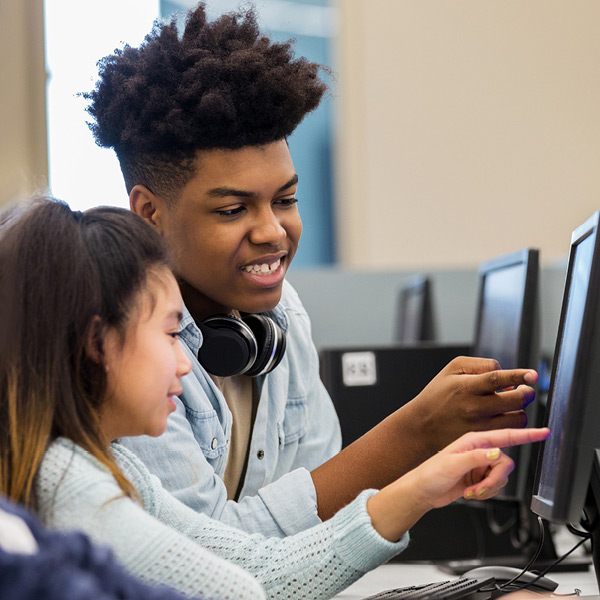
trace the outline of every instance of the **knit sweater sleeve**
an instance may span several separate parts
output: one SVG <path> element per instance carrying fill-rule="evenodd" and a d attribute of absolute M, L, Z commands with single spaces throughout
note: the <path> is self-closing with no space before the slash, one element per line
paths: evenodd
<path fill-rule="evenodd" d="M 254 575 L 262 584 L 269 598 L 322 600 L 333 597 L 367 572 L 385 562 L 403 550 L 408 543 L 408 533 L 398 543 L 391 543 L 380 536 L 372 526 L 365 503 L 377 490 L 366 490 L 353 502 L 338 512 L 332 519 L 297 534 L 283 538 L 268 538 L 259 534 L 249 534 L 193 511 L 164 490 L 158 478 L 151 474 L 139 459 L 125 448 L 117 445 L 114 450 L 118 463 L 138 489 L 146 490 L 144 501 L 146 508 L 161 521 L 202 546 L 240 566 Z"/>
<path fill-rule="evenodd" d="M 140 494 L 145 510 L 128 498 L 110 499 L 120 494 L 111 476 L 100 481 L 97 467 L 90 469 L 93 459 L 89 458 L 86 470 L 79 456 L 64 475 L 64 467 L 52 476 L 61 479 L 60 485 L 55 487 L 56 495 L 54 512 L 57 525 L 64 528 L 77 519 L 73 526 L 82 529 L 98 542 L 110 545 L 126 568 L 147 580 L 169 585 L 188 595 L 204 594 L 220 598 L 256 598 L 247 586 L 248 572 L 257 578 L 269 598 L 306 598 L 322 600 L 334 596 L 368 571 L 404 549 L 408 541 L 407 534 L 396 544 L 383 540 L 372 527 L 365 503 L 375 491 L 366 491 L 329 521 L 298 534 L 284 538 L 266 538 L 259 534 L 249 534 L 197 513 L 182 504 L 164 490 L 159 482 L 133 454 L 117 446 L 114 451 L 118 464 Z M 72 473 L 75 463 L 81 467 L 79 474 Z M 245 589 L 246 596 L 241 595 L 238 589 Z M 90 477 L 89 471 L 96 471 L 96 476 Z M 83 471 L 88 472 L 88 477 L 82 478 Z M 47 470 L 41 469 L 42 479 Z"/>
<path fill-rule="evenodd" d="M 128 571 L 147 583 L 167 586 L 177 590 L 186 596 L 209 598 L 213 600 L 264 600 L 265 596 L 260 584 L 247 572 L 188 539 L 150 514 L 137 502 L 123 495 L 112 475 L 88 454 L 68 442 L 61 440 L 49 447 L 37 476 L 36 484 L 39 517 L 46 526 L 63 531 L 79 530 L 85 533 L 97 544 L 111 547 L 118 560 Z M 140 489 L 142 497 L 147 495 Z"/>
<path fill-rule="evenodd" d="M 366 508 L 366 501 L 377 490 L 370 490 L 364 492 L 352 503 L 336 514 L 331 520 L 295 535 L 284 538 L 265 538 L 258 534 L 246 534 L 199 515 L 194 518 L 188 518 L 183 511 L 167 498 L 160 505 L 160 518 L 206 548 L 240 566 L 254 575 L 262 584 L 269 599 L 290 599 L 323 600 L 331 598 L 343 590 L 370 570 L 385 562 L 404 548 L 409 540 L 407 534 L 396 545 L 386 541 L 373 529 Z"/>

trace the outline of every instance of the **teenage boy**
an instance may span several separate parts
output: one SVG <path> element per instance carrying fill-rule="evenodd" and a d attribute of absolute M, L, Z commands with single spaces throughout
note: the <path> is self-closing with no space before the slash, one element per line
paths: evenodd
<path fill-rule="evenodd" d="M 535 371 L 501 371 L 493 360 L 466 358 L 454 359 L 414 400 L 402 407 L 357 442 L 340 452 L 340 431 L 333 405 L 319 378 L 317 353 L 311 339 L 309 319 L 298 297 L 284 277 L 296 251 L 302 228 L 296 202 L 298 180 L 286 141 L 305 115 L 318 105 L 326 88 L 318 75 L 321 66 L 293 56 L 290 43 L 274 43 L 260 33 L 252 10 L 223 16 L 209 24 L 203 3 L 189 13 L 183 35 L 179 37 L 175 23 L 156 25 L 139 48 L 126 47 L 102 59 L 96 89 L 86 95 L 94 122 L 90 125 L 99 145 L 113 148 L 118 156 L 133 210 L 142 216 L 167 242 L 186 306 L 180 334 L 193 367 L 165 434 L 158 439 L 140 438 L 126 442 L 177 497 L 196 510 L 244 529 L 270 535 L 289 535 L 328 518 L 365 488 L 384 486 L 466 431 L 526 425 L 523 409 L 533 398 L 533 390 L 525 384 L 535 381 Z M 216 314 L 239 315 L 267 314 L 282 330 L 288 345 L 279 364 L 266 375 L 211 376 L 198 360 L 198 353 L 208 345 L 206 319 Z M 231 355 L 215 349 L 207 358 L 219 363 Z M 513 390 L 497 395 L 495 391 L 513 386 Z"/>

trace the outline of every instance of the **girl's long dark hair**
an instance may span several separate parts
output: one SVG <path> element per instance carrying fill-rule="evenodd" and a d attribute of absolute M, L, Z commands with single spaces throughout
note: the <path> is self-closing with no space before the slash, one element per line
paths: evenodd
<path fill-rule="evenodd" d="M 113 207 L 98 207 L 82 213 L 74 212 L 64 203 L 51 198 L 37 198 L 0 213 L 0 492 L 17 502 L 35 507 L 34 480 L 49 443 L 63 435 L 88 451 L 110 470 L 125 493 L 134 497 L 135 491 L 113 461 L 99 430 L 98 416 L 106 390 L 106 377 L 102 360 L 93 360 L 85 349 L 96 343 L 101 355 L 101 335 L 94 339 L 95 325 L 114 327 L 124 332 L 125 323 L 137 293 L 145 286 L 149 269 L 168 265 L 162 239 L 139 217 L 130 211 Z"/>

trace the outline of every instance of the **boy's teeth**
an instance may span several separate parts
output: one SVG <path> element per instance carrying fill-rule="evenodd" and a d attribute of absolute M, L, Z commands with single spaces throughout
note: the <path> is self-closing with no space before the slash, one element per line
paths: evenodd
<path fill-rule="evenodd" d="M 265 273 L 265 274 L 273 272 L 278 269 L 281 262 L 279 258 L 278 260 L 271 264 L 257 264 L 245 266 L 244 270 L 249 273 Z"/>

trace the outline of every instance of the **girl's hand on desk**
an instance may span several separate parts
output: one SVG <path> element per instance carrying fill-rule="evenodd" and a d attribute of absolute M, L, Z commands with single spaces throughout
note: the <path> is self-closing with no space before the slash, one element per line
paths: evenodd
<path fill-rule="evenodd" d="M 420 518 L 429 510 L 447 505 L 459 498 L 483 500 L 492 497 L 506 484 L 508 475 L 514 468 L 513 460 L 501 452 L 501 448 L 545 440 L 549 434 L 548 428 L 506 429 L 467 433 L 413 470 L 381 490 L 368 500 L 367 507 L 374 528 L 386 539 L 396 542 Z"/>

